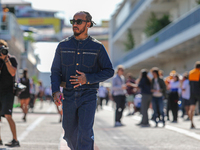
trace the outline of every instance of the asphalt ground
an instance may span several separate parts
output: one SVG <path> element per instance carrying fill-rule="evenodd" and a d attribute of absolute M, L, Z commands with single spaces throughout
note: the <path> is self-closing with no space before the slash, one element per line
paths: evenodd
<path fill-rule="evenodd" d="M 151 127 L 142 127 L 135 125 L 140 122 L 141 116 L 138 112 L 131 116 L 125 116 L 129 113 L 125 109 L 122 121 L 125 126 L 119 127 L 114 127 L 114 116 L 115 114 L 112 102 L 109 102 L 109 106 L 103 106 L 103 110 L 99 109 L 96 113 L 94 126 L 95 142 L 95 150 L 200 150 L 200 116 L 195 116 L 194 121 L 197 129 L 190 129 L 190 121 L 186 121 L 181 117 L 181 111 L 179 114 L 178 123 L 172 123 L 167 120 L 166 125 L 163 129 L 161 122 L 159 125 L 156 129 L 154 121 L 150 121 Z M 66 142 L 62 139 L 63 135 L 63 131 L 61 123 L 59 121 L 60 118 L 57 112 L 55 104 L 45 100 L 42 110 L 40 107 L 40 102 L 37 102 L 35 106 L 34 113 L 29 113 L 27 117 L 27 122 L 23 122 L 22 118 L 23 116 L 22 112 L 20 108 L 13 108 L 13 118 L 16 124 L 17 130 L 18 139 L 21 146 L 16 148 L 9 148 L 4 146 L 0 146 L 0 150 L 65 150 L 69 150 Z M 12 135 L 8 124 L 5 118 L 2 118 L 2 122 L 0 123 L 1 129 L 1 136 L 4 144 L 12 140 Z M 149 115 L 151 116 L 152 111 L 149 108 Z"/>

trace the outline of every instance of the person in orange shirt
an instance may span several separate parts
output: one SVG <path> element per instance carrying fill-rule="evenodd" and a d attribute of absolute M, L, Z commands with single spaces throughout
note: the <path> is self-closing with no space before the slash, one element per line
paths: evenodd
<path fill-rule="evenodd" d="M 193 121 L 193 118 L 196 104 L 197 100 L 200 104 L 200 61 L 197 61 L 195 64 L 195 68 L 189 72 L 189 76 L 190 88 L 190 100 L 189 100 L 190 102 L 189 115 L 191 122 L 191 129 L 195 128 Z"/>

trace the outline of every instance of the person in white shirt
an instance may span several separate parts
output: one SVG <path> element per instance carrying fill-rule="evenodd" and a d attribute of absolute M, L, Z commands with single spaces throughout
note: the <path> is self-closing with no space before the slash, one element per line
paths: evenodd
<path fill-rule="evenodd" d="M 182 104 L 185 109 L 186 114 L 188 115 L 190 103 L 189 98 L 190 100 L 190 87 L 188 77 L 188 73 L 184 73 L 182 83 L 181 90 L 182 88 Z M 187 119 L 188 121 L 189 119 L 189 115 Z"/>

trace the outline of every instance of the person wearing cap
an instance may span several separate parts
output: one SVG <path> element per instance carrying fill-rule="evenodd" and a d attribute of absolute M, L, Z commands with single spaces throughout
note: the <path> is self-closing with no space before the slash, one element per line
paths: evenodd
<path fill-rule="evenodd" d="M 92 20 L 92 16 L 88 12 L 80 11 L 75 14 L 71 22 L 74 35 L 63 40 L 58 44 L 55 54 L 51 69 L 51 79 L 52 91 L 55 104 L 58 106 L 62 103 L 63 107 L 63 120 L 62 125 L 64 129 L 64 138 L 67 142 L 68 146 L 73 150 L 94 150 L 94 139 L 93 126 L 97 100 L 97 90 L 99 87 L 99 82 L 102 82 L 112 77 L 114 73 L 112 65 L 105 48 L 101 43 L 92 37 L 88 35 L 88 29 L 95 24 Z M 63 93 L 60 92 L 60 86 L 64 87 L 63 88 Z"/>
<path fill-rule="evenodd" d="M 193 118 L 196 104 L 197 100 L 200 104 L 200 61 L 197 61 L 195 64 L 195 68 L 189 72 L 189 76 L 190 88 L 190 100 L 189 100 L 190 102 L 189 115 L 191 122 L 191 127 L 192 129 L 195 128 L 193 121 Z"/>

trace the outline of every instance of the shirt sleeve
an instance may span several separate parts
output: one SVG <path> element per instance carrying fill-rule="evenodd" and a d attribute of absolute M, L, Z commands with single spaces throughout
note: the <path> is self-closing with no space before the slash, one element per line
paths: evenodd
<path fill-rule="evenodd" d="M 18 63 L 17 63 L 16 59 L 12 57 L 12 58 L 9 59 L 13 67 L 17 68 Z"/>
<path fill-rule="evenodd" d="M 102 82 L 110 78 L 114 75 L 114 70 L 112 66 L 111 62 L 107 53 L 106 50 L 102 44 L 100 50 L 98 57 L 98 62 L 99 66 L 101 69 L 101 71 L 96 73 L 86 74 L 85 73 L 87 81 L 86 84 L 92 84 Z"/>
<path fill-rule="evenodd" d="M 119 82 L 117 80 L 119 79 L 116 77 L 114 77 L 112 81 L 112 90 L 115 91 L 121 91 L 122 89 L 122 85 L 117 83 Z"/>
<path fill-rule="evenodd" d="M 182 89 L 186 89 L 186 82 L 184 80 L 182 87 Z"/>
<path fill-rule="evenodd" d="M 60 91 L 61 76 L 62 72 L 61 65 L 61 54 L 59 46 L 59 44 L 56 50 L 54 58 L 51 69 L 51 74 L 50 79 L 51 77 L 52 92 L 53 93 Z"/>

